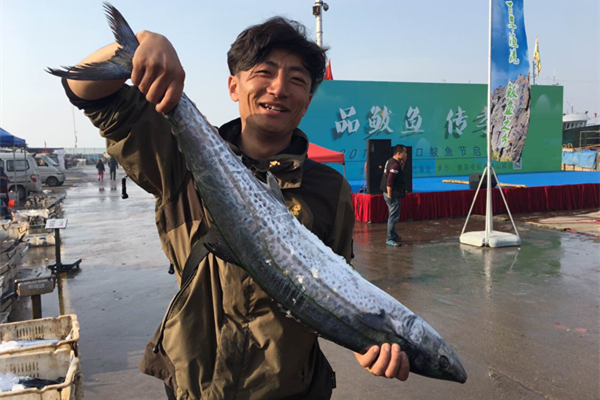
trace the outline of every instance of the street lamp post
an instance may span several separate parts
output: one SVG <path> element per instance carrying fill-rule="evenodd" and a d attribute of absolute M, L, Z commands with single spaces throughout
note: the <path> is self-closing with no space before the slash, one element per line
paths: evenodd
<path fill-rule="evenodd" d="M 316 19 L 316 43 L 321 47 L 323 47 L 323 42 L 322 38 L 323 34 L 322 27 L 322 15 L 323 11 L 328 11 L 330 5 L 321 0 L 315 0 L 315 4 L 312 9 L 314 15 Z"/>

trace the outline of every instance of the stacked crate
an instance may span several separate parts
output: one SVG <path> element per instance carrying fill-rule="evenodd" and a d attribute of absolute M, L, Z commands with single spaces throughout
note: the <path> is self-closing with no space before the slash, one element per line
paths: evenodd
<path fill-rule="evenodd" d="M 79 333 L 79 325 L 76 315 L 71 314 L 55 318 L 47 318 L 4 324 L 0 324 L 0 338 L 3 342 L 16 341 L 42 341 L 31 346 L 11 349 L 0 353 L 0 373 L 11 372 L 19 376 L 54 380 L 64 377 L 63 383 L 46 386 L 40 389 L 32 388 L 7 392 L 0 392 L 0 399 L 29 400 L 77 400 L 83 398 L 83 377 L 81 370 L 78 347 Z"/>

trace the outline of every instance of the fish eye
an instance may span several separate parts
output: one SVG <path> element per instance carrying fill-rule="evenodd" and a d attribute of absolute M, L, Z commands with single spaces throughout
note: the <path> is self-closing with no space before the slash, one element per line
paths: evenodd
<path fill-rule="evenodd" d="M 450 363 L 447 357 L 445 356 L 440 356 L 439 362 L 439 366 L 443 369 L 447 369 L 449 367 Z"/>

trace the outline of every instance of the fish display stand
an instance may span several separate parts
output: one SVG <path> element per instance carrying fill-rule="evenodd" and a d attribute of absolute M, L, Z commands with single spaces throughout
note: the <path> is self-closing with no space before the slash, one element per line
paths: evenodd
<path fill-rule="evenodd" d="M 60 230 L 66 228 L 67 224 L 67 219 L 48 219 L 46 225 L 46 229 L 54 229 L 55 235 L 55 240 L 56 258 L 55 263 L 47 265 L 49 266 L 47 267 L 56 272 L 65 272 L 69 271 L 74 268 L 80 268 L 80 264 L 83 259 L 79 259 L 72 261 L 61 261 L 61 251 Z"/>

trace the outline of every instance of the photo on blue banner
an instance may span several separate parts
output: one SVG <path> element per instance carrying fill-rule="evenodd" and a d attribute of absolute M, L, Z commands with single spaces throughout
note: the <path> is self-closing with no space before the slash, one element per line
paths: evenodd
<path fill-rule="evenodd" d="M 492 0 L 491 55 L 490 102 L 491 106 L 490 117 L 490 126 L 492 158 L 497 161 L 510 162 L 520 165 L 529 125 L 530 113 L 530 97 L 528 45 L 524 19 L 523 0 Z"/>

